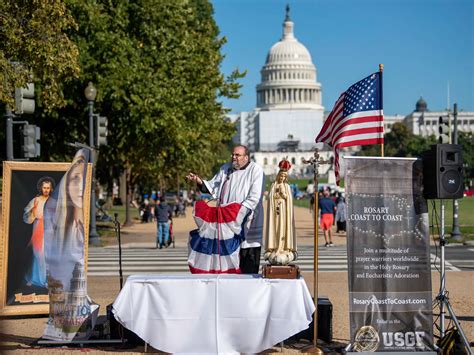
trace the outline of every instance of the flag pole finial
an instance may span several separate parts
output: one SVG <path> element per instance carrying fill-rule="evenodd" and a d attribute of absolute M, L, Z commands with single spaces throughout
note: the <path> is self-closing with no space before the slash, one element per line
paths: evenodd
<path fill-rule="evenodd" d="M 380 63 L 382 64 L 379 64 L 379 71 L 382 72 L 384 68 L 384 64 Z"/>

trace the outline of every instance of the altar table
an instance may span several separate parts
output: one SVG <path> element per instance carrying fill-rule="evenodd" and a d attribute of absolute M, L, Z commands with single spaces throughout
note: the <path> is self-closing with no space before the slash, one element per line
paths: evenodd
<path fill-rule="evenodd" d="M 124 327 L 132 331 L 153 347 L 162 351 L 173 353 L 256 353 L 269 348 L 308 327 L 315 309 L 311 296 L 303 279 L 290 280 L 280 279 L 264 279 L 259 275 L 175 275 L 171 276 L 147 275 L 131 275 L 127 280 L 113 305 L 114 316 Z"/>

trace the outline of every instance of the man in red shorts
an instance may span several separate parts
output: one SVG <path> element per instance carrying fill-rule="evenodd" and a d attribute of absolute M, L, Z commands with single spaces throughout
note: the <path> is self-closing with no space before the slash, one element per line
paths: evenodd
<path fill-rule="evenodd" d="M 335 202 L 329 198 L 330 195 L 328 190 L 323 191 L 323 198 L 319 200 L 318 208 L 322 211 L 321 212 L 320 225 L 322 230 L 324 231 L 325 245 L 327 247 L 333 246 L 332 239 L 332 233 L 331 229 L 334 221 L 334 213 L 336 209 Z"/>

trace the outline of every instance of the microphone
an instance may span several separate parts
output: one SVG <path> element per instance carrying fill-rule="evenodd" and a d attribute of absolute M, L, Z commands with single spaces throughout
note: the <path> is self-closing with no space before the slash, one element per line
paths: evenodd
<path fill-rule="evenodd" d="M 226 177 L 227 182 L 230 178 L 231 173 L 232 174 L 234 170 L 233 171 L 232 167 L 230 167 L 227 169 L 226 176 Z"/>
<path fill-rule="evenodd" d="M 233 171 L 232 167 L 228 167 L 225 174 L 226 174 L 225 180 L 222 183 L 222 187 L 221 185 L 219 196 L 217 200 L 217 204 L 218 206 L 220 205 L 225 192 L 228 188 L 227 187 L 228 182 L 229 184 L 230 176 L 233 172 Z"/>

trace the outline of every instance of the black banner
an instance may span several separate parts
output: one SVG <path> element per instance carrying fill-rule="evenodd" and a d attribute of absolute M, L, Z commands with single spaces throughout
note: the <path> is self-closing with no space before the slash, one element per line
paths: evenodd
<path fill-rule="evenodd" d="M 429 241 L 429 230 L 427 204 L 422 195 L 422 168 L 421 161 L 414 159 L 349 157 L 345 159 L 346 173 L 345 179 L 348 214 L 347 233 L 350 321 L 352 349 L 358 351 L 428 351 L 433 349 L 432 314 L 432 298 Z"/>

